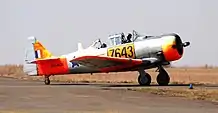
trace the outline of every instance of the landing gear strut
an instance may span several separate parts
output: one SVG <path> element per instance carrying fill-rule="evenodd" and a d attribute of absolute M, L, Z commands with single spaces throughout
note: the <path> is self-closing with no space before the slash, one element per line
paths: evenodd
<path fill-rule="evenodd" d="M 139 73 L 140 75 L 138 77 L 138 83 L 143 86 L 147 86 L 150 85 L 151 81 L 151 76 L 143 70 L 140 70 Z"/>
<path fill-rule="evenodd" d="M 44 81 L 45 85 L 49 85 L 50 84 L 50 80 L 49 77 L 51 76 L 45 76 L 45 77 Z"/>
<path fill-rule="evenodd" d="M 169 84 L 170 80 L 170 78 L 168 74 L 162 66 L 159 66 L 158 69 L 159 74 L 158 74 L 156 79 L 157 83 L 161 86 L 165 86 Z"/>

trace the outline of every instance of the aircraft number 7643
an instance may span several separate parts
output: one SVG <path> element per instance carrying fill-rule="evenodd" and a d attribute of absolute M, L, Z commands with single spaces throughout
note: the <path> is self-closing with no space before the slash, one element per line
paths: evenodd
<path fill-rule="evenodd" d="M 111 57 L 118 57 L 131 58 L 135 58 L 134 45 L 135 44 L 125 44 L 127 45 L 123 45 L 110 48 L 107 50 L 107 55 Z"/>

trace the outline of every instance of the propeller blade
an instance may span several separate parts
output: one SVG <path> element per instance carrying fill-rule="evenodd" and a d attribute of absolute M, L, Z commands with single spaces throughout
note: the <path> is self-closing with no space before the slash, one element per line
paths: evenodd
<path fill-rule="evenodd" d="M 190 45 L 190 42 L 185 42 L 182 44 L 184 48 L 185 47 L 186 47 Z"/>

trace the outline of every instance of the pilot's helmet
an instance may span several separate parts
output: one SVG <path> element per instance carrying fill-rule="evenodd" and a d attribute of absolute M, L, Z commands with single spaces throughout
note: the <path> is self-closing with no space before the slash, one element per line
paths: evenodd
<path fill-rule="evenodd" d="M 129 33 L 128 32 L 127 39 L 131 39 L 132 35 L 133 34 Z"/>

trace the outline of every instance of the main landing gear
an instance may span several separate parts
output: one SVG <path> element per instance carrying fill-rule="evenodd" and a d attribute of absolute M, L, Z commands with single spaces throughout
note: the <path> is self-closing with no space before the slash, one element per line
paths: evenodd
<path fill-rule="evenodd" d="M 157 76 L 156 80 L 159 85 L 162 86 L 168 85 L 170 81 L 170 78 L 168 74 L 162 66 L 158 66 L 158 70 L 157 70 L 159 73 Z M 151 76 L 143 70 L 140 70 L 139 73 L 138 79 L 138 83 L 143 86 L 147 86 L 150 85 L 151 81 Z"/>
<path fill-rule="evenodd" d="M 165 86 L 169 84 L 170 80 L 170 78 L 168 74 L 162 66 L 158 67 L 158 70 L 157 70 L 159 73 L 157 76 L 156 80 L 159 85 L 161 86 Z"/>
<path fill-rule="evenodd" d="M 49 77 L 51 76 L 43 76 L 45 77 L 44 80 L 45 85 L 49 85 L 50 84 L 50 80 Z"/>
<path fill-rule="evenodd" d="M 150 85 L 151 81 L 151 76 L 143 70 L 140 70 L 139 73 L 138 79 L 138 83 L 143 86 Z"/>

